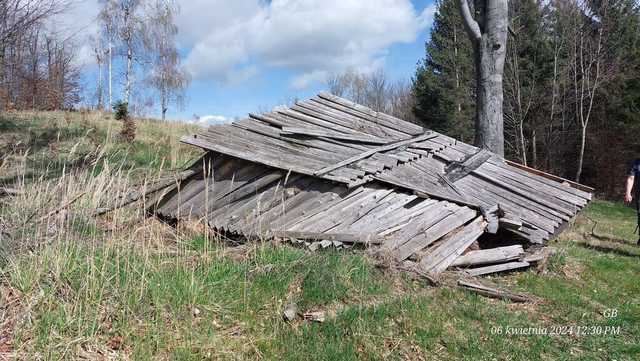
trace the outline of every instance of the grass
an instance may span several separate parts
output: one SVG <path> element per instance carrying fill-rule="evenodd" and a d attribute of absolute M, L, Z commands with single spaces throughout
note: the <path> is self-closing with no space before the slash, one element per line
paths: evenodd
<path fill-rule="evenodd" d="M 172 137 L 174 143 L 181 132 L 174 130 L 161 131 L 157 123 L 149 122 L 149 128 L 140 127 L 140 148 L 122 145 L 113 137 L 100 161 L 20 183 L 26 193 L 0 205 L 0 221 L 13 231 L 10 238 L 3 234 L 4 256 L 0 272 L 0 358 L 47 360 L 73 359 L 268 360 L 636 360 L 640 358 L 640 248 L 634 246 L 635 211 L 618 203 L 595 201 L 553 245 L 558 250 L 543 273 L 534 269 L 489 278 L 514 290 L 533 294 L 544 300 L 538 304 L 511 304 L 448 288 L 432 288 L 407 276 L 381 270 L 362 252 L 330 249 L 310 252 L 284 244 L 260 242 L 231 247 L 222 238 L 189 223 L 175 229 L 143 215 L 143 205 L 121 209 L 98 219 L 86 215 L 90 210 L 122 194 L 137 178 L 158 176 L 160 167 L 143 163 L 158 146 L 155 137 Z M 299 319 L 290 323 L 281 319 L 284 307 L 295 302 L 300 312 L 323 311 L 328 316 L 322 324 Z M 16 120 L 0 124 L 3 129 L 27 128 L 37 133 L 50 125 L 39 116 L 28 126 Z M 568 331 L 573 326 L 573 335 L 512 335 L 506 330 L 545 330 Z M 49 210 L 79 194 L 84 195 L 67 210 L 43 219 Z M 157 158 L 159 163 L 171 164 L 170 153 L 175 152 L 175 166 L 187 161 L 177 148 Z M 54 137 L 55 141 L 69 146 L 78 142 L 79 129 L 73 135 Z M 608 242 L 591 237 L 592 221 L 598 221 L 597 234 L 611 238 Z M 39 170 L 30 159 L 22 171 Z M 63 124 L 56 134 L 72 134 Z"/>

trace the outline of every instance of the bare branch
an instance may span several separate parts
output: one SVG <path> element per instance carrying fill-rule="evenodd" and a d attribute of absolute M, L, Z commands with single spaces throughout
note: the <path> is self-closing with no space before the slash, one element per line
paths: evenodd
<path fill-rule="evenodd" d="M 458 3 L 465 27 L 466 30 L 471 38 L 472 42 L 477 43 L 481 38 L 481 33 L 479 25 L 473 18 L 471 14 L 467 0 L 458 0 Z"/>

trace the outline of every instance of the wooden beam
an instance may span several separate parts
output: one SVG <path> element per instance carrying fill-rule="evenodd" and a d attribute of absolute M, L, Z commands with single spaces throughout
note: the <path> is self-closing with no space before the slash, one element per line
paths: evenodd
<path fill-rule="evenodd" d="M 515 293 L 505 290 L 493 287 L 490 287 L 479 283 L 460 279 L 462 280 L 458 280 L 458 286 L 463 289 L 472 292 L 488 297 L 493 298 L 507 300 L 515 302 L 525 303 L 536 302 L 536 299 L 528 295 Z"/>
<path fill-rule="evenodd" d="M 382 139 L 377 137 L 369 136 L 362 136 L 351 134 L 334 132 L 315 129 L 304 128 L 298 127 L 290 127 L 284 126 L 280 132 L 280 134 L 285 135 L 306 135 L 313 136 L 352 141 L 377 144 L 387 144 L 389 140 Z"/>
<path fill-rule="evenodd" d="M 355 156 L 351 157 L 333 165 L 328 166 L 318 170 L 314 172 L 314 176 L 321 176 L 332 171 L 356 162 L 360 160 L 368 157 L 376 153 L 383 152 L 391 150 L 414 143 L 422 141 L 428 139 L 437 137 L 439 135 L 428 132 L 420 136 L 396 142 L 393 142 L 383 146 L 377 147 L 361 153 Z"/>
<path fill-rule="evenodd" d="M 522 268 L 530 266 L 530 262 L 519 261 L 515 261 L 517 262 L 512 262 L 496 265 L 477 268 L 470 269 L 466 270 L 466 273 L 471 276 L 478 276 L 487 274 L 500 272 Z"/>
<path fill-rule="evenodd" d="M 140 191 L 130 193 L 122 200 L 110 207 L 103 208 L 99 208 L 94 211 L 93 216 L 99 216 L 123 207 L 136 201 L 146 196 L 159 191 L 163 189 L 176 184 L 197 173 L 195 170 L 189 169 L 180 173 L 173 178 L 151 185 L 147 188 Z"/>
<path fill-rule="evenodd" d="M 548 173 L 514 162 L 513 161 L 505 160 L 505 163 L 509 165 L 539 176 L 556 181 L 561 183 L 565 183 L 569 185 L 574 188 L 581 190 L 585 192 L 592 193 L 595 191 L 595 188 L 590 187 L 567 179 Z"/>
<path fill-rule="evenodd" d="M 428 253 L 420 262 L 420 266 L 424 272 L 435 274 L 439 274 L 448 268 L 450 264 L 456 260 L 469 246 L 483 234 L 487 224 L 481 215 L 469 224 L 464 226 L 444 237 L 437 247 Z"/>
<path fill-rule="evenodd" d="M 450 266 L 473 266 L 490 264 L 494 263 L 512 261 L 518 259 L 525 254 L 522 245 L 512 245 L 514 246 L 499 247 L 495 248 L 472 251 L 457 258 Z"/>
<path fill-rule="evenodd" d="M 272 235 L 283 238 L 291 238 L 315 240 L 323 240 L 338 241 L 346 243 L 369 244 L 381 244 L 381 239 L 375 235 L 371 234 L 352 234 L 332 233 L 316 232 L 294 231 L 274 231 Z"/>

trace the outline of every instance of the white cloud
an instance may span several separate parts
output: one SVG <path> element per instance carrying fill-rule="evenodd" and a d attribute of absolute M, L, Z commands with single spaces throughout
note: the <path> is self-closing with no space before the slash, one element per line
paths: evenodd
<path fill-rule="evenodd" d="M 181 3 L 182 12 L 178 19 L 181 45 L 191 49 L 185 62 L 195 79 L 206 79 L 224 82 L 240 78 L 244 80 L 255 75 L 262 69 L 273 67 L 290 69 L 296 74 L 291 84 L 293 88 L 303 88 L 314 82 L 320 81 L 330 72 L 341 72 L 348 68 L 371 69 L 383 63 L 389 47 L 396 43 L 406 43 L 414 41 L 419 31 L 429 26 L 433 19 L 435 6 L 431 5 L 418 13 L 409 0 L 305 0 L 275 0 L 268 2 L 257 0 L 236 0 L 232 2 L 219 0 L 198 0 Z"/>
<path fill-rule="evenodd" d="M 435 2 L 431 4 L 424 8 L 420 15 L 419 19 L 421 28 L 430 28 L 433 23 L 435 14 L 437 11 L 437 6 Z"/>
<path fill-rule="evenodd" d="M 228 123 L 232 121 L 232 119 L 226 117 L 221 115 L 206 115 L 200 117 L 196 120 L 194 122 L 198 124 L 205 125 L 219 124 Z"/>

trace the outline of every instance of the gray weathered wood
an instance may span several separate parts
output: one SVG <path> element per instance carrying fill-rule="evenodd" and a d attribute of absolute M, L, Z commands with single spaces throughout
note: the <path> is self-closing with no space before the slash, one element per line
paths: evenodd
<path fill-rule="evenodd" d="M 522 245 L 512 245 L 514 246 L 509 246 L 487 249 L 471 251 L 457 258 L 450 266 L 456 266 L 460 267 L 465 266 L 475 266 L 495 263 L 512 261 L 518 259 L 525 254 Z"/>
<path fill-rule="evenodd" d="M 457 231 L 455 231 L 441 240 L 439 245 L 420 260 L 420 266 L 423 271 L 434 274 L 440 273 L 447 269 L 465 250 L 483 234 L 487 224 L 481 215 L 467 225 L 462 227 Z"/>
<path fill-rule="evenodd" d="M 316 240 L 321 240 L 338 241 L 346 243 L 369 244 L 378 244 L 382 242 L 376 235 L 368 234 L 349 234 L 333 233 L 317 232 L 295 231 L 275 231 L 272 235 L 283 238 L 292 238 Z"/>
<path fill-rule="evenodd" d="M 530 266 L 530 262 L 520 261 L 514 261 L 516 262 L 511 262 L 495 265 L 476 268 L 468 269 L 465 271 L 468 275 L 473 276 L 478 276 L 487 274 L 500 272 L 523 268 Z"/>
<path fill-rule="evenodd" d="M 537 300 L 530 296 L 523 294 L 515 293 L 505 290 L 494 287 L 487 286 L 480 283 L 476 281 L 465 280 L 461 279 L 462 280 L 458 280 L 458 284 L 462 289 L 482 295 L 487 297 L 524 303 L 527 302 L 534 302 Z"/>
<path fill-rule="evenodd" d="M 461 207 L 455 212 L 446 217 L 442 220 L 434 225 L 424 230 L 423 234 L 413 238 L 398 248 L 396 252 L 396 259 L 400 261 L 404 260 L 416 252 L 428 246 L 448 233 L 452 230 L 468 222 L 476 216 L 477 212 L 471 209 L 465 207 Z"/>
<path fill-rule="evenodd" d="M 370 156 L 376 153 L 383 152 L 398 148 L 409 144 L 427 139 L 435 136 L 429 132 L 420 136 L 413 138 L 396 142 L 382 146 L 374 148 L 353 157 L 351 157 L 333 165 L 325 167 L 314 172 L 314 175 L 319 176 L 323 175 L 337 169 L 353 163 L 360 160 Z"/>
<path fill-rule="evenodd" d="M 334 132 L 303 128 L 291 127 L 286 127 L 286 126 L 282 128 L 281 134 L 288 135 L 305 135 L 322 137 L 326 137 L 336 139 L 369 143 L 376 144 L 384 144 L 388 143 L 388 140 L 381 139 L 370 136 L 360 136 Z"/>

